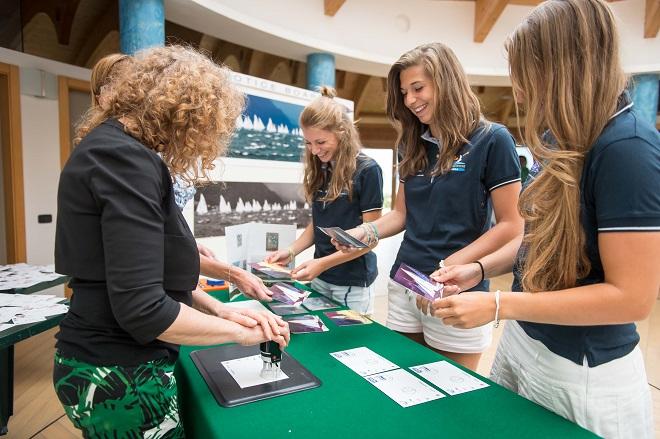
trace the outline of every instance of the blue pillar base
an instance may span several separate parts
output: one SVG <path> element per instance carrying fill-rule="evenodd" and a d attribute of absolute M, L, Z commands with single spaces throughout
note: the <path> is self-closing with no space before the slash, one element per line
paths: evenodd
<path fill-rule="evenodd" d="M 336 87 L 335 74 L 335 56 L 329 53 L 314 53 L 307 56 L 307 88 L 316 91 L 319 87 L 324 86 Z"/>

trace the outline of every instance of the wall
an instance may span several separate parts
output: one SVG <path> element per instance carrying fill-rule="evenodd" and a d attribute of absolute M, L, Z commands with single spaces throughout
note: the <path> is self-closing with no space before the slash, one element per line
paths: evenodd
<path fill-rule="evenodd" d="M 4 177 L 3 158 L 1 153 L 0 156 L 0 264 L 7 264 L 6 239 L 6 233 L 3 232 L 6 226 L 5 212 L 4 185 Z M 0 131 L 0 143 L 2 143 L 2 134 Z M 0 90 L 0 94 L 4 92 L 4 90 Z M 4 108 L 0 108 L 0 112 L 4 110 Z M 0 124 L 0 130 L 2 130 L 2 126 Z M 4 145 L 0 145 L 1 148 Z"/>
<path fill-rule="evenodd" d="M 56 198 L 60 167 L 59 122 L 58 101 L 21 95 L 21 109 L 22 129 L 26 240 L 27 263 L 40 265 L 53 263 L 56 211 Z M 90 70 L 77 67 L 5 49 L 0 47 L 0 62 L 16 65 L 20 68 L 37 68 L 58 75 L 64 75 L 76 79 L 89 80 Z M 37 224 L 38 214 L 51 214 L 54 222 L 47 224 Z M 63 287 L 59 286 L 43 292 L 47 294 L 63 294 Z"/>

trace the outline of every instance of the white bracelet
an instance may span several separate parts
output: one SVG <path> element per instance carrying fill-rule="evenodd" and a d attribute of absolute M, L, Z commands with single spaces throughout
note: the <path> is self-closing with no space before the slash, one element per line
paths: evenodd
<path fill-rule="evenodd" d="M 496 306 L 494 324 L 494 328 L 498 328 L 500 323 L 499 317 L 500 301 L 500 290 L 495 291 L 495 302 Z"/>

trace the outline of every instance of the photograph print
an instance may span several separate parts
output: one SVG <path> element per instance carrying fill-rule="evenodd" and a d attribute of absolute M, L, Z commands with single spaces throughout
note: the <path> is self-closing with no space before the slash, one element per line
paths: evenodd
<path fill-rule="evenodd" d="M 301 185 L 294 183 L 227 182 L 215 182 L 198 187 L 194 201 L 194 219 L 195 223 L 194 232 L 196 238 L 219 236 L 225 236 L 225 227 L 252 222 L 275 224 L 295 224 L 297 228 L 305 228 L 311 219 L 311 208 L 304 199 Z M 277 235 L 269 236 L 268 246 L 277 250 Z"/>

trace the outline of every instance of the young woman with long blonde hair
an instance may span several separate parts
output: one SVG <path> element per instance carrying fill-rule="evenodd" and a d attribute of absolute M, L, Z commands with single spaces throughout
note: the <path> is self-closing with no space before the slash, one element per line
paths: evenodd
<path fill-rule="evenodd" d="M 508 318 L 490 376 L 497 382 L 604 437 L 652 438 L 653 428 L 651 399 L 634 322 L 648 317 L 660 288 L 660 134 L 636 115 L 626 88 L 626 78 L 620 65 L 615 17 L 603 0 L 550 0 L 537 7 L 511 35 L 506 44 L 514 92 L 524 110 L 524 139 L 540 165 L 532 169 L 520 199 L 520 211 L 527 224 L 522 246 L 516 239 L 497 252 L 479 259 L 487 277 L 514 270 L 513 292 L 460 294 L 431 303 L 431 313 L 449 325 L 469 328 Z M 477 263 L 440 269 L 436 279 L 463 289 L 473 286 L 483 276 Z M 420 301 L 421 309 L 430 305 Z"/>
<path fill-rule="evenodd" d="M 478 99 L 469 86 L 467 76 L 452 50 L 440 42 L 420 46 L 403 54 L 391 68 L 388 77 L 387 112 L 398 133 L 399 172 L 400 182 L 393 210 L 371 224 L 382 239 L 405 230 L 402 244 L 390 274 L 392 278 L 402 262 L 429 275 L 440 265 L 446 266 L 473 262 L 497 249 L 522 233 L 522 221 L 516 209 L 520 187 L 520 169 L 513 138 L 504 126 L 487 121 L 484 117 Z M 414 294 L 391 281 L 388 288 L 389 305 L 386 325 L 476 371 L 481 354 L 491 343 L 492 329 L 488 326 L 467 330 L 454 328 L 422 313 L 415 306 Z M 361 228 L 350 232 L 362 240 L 367 229 Z M 488 288 L 487 281 L 477 285 L 481 291 Z M 497 224 L 491 228 L 491 216 L 494 211 Z"/>
<path fill-rule="evenodd" d="M 372 221 L 380 217 L 383 203 L 383 184 L 381 168 L 373 159 L 362 153 L 359 135 L 347 108 L 335 99 L 336 91 L 329 87 L 321 87 L 321 96 L 305 107 L 300 116 L 300 123 L 305 142 L 303 186 L 306 198 L 312 205 L 312 220 L 298 239 L 287 249 L 270 254 L 266 261 L 277 263 L 288 263 L 299 253 L 313 245 L 315 249 L 314 259 L 305 262 L 293 269 L 292 276 L 298 280 L 311 280 L 315 290 L 361 313 L 372 314 L 374 305 L 374 284 L 377 274 L 376 255 L 368 249 L 348 254 L 336 251 L 329 238 L 316 226 L 324 227 L 337 226 L 347 230 L 365 222 Z"/>

